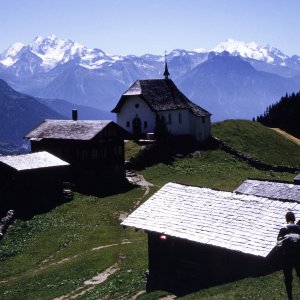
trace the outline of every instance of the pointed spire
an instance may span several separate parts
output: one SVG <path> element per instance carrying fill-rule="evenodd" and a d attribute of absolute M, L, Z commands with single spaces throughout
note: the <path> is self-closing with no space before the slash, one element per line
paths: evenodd
<path fill-rule="evenodd" d="M 167 61 L 166 57 L 167 55 L 165 50 L 165 70 L 163 76 L 164 74 L 165 79 L 168 79 L 168 77 L 170 74 L 168 70 Z"/>

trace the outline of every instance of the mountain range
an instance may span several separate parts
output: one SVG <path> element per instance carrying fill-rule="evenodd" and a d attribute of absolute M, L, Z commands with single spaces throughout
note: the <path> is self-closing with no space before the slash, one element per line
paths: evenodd
<path fill-rule="evenodd" d="M 0 153 L 5 154 L 9 154 L 15 152 L 22 152 L 27 150 L 28 144 L 22 139 L 25 135 L 40 123 L 46 119 L 70 119 L 72 109 L 77 109 L 79 112 L 79 116 L 83 119 L 109 119 L 110 113 L 97 110 L 97 109 L 69 103 L 69 102 L 59 99 L 46 99 L 35 97 L 18 92 L 9 86 L 5 81 L 0 79 Z"/>
<path fill-rule="evenodd" d="M 52 35 L 47 37 L 37 37 L 30 44 L 26 45 L 19 43 L 14 44 L 0 55 L 0 78 L 4 80 L 14 89 L 20 92 L 37 98 L 39 102 L 66 117 L 71 108 L 77 107 L 82 118 L 93 119 L 91 118 L 114 119 L 114 115 L 109 112 L 115 106 L 122 93 L 126 91 L 136 79 L 148 79 L 163 78 L 162 74 L 164 70 L 165 57 L 161 55 L 146 54 L 141 56 L 129 55 L 116 55 L 106 54 L 102 49 L 91 49 L 70 40 L 63 40 Z M 213 121 L 228 119 L 251 119 L 263 113 L 267 107 L 277 101 L 285 94 L 300 91 L 300 57 L 296 55 L 290 56 L 271 46 L 260 46 L 253 42 L 249 43 L 236 41 L 229 39 L 208 51 L 199 48 L 192 51 L 181 49 L 172 50 L 167 56 L 167 60 L 171 78 L 180 89 L 193 101 L 213 114 Z"/>
<path fill-rule="evenodd" d="M 0 121 L 1 119 L 0 134 L 1 148 L 9 149 L 8 144 L 14 144 L 22 147 L 22 139 L 30 130 L 45 119 L 58 118 L 63 118 L 60 114 L 42 104 L 33 97 L 18 92 L 13 89 L 2 80 L 0 80 Z"/>

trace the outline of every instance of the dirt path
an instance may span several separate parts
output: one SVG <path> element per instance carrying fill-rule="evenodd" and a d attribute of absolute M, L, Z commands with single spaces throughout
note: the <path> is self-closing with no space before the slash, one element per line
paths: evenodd
<path fill-rule="evenodd" d="M 89 291 L 96 287 L 98 285 L 106 281 L 109 276 L 112 275 L 119 270 L 118 266 L 118 262 L 116 263 L 105 270 L 104 271 L 97 274 L 93 277 L 84 281 L 83 285 L 77 288 L 69 293 L 65 295 L 54 298 L 53 300 L 59 300 L 76 299 L 76 298 L 85 294 Z M 91 251 L 97 251 L 102 249 L 131 243 L 130 241 L 124 240 L 123 242 L 114 244 L 105 245 L 97 247 L 91 249 Z M 64 262 L 75 258 L 79 256 L 80 255 L 74 255 L 74 256 L 66 258 L 62 260 L 55 263 L 50 264 L 50 265 L 63 263 Z M 124 259 L 121 257 L 119 257 L 119 261 L 120 260 Z"/>
<path fill-rule="evenodd" d="M 84 281 L 83 285 L 68 294 L 52 299 L 54 300 L 58 300 L 75 299 L 78 297 L 83 295 L 89 291 L 96 287 L 96 285 L 103 283 L 109 276 L 113 274 L 117 271 L 119 270 L 117 263 L 107 268 L 107 269 L 88 280 Z"/>
<path fill-rule="evenodd" d="M 300 139 L 297 138 L 278 128 L 270 128 L 273 130 L 285 137 L 287 139 L 295 143 L 300 146 Z"/>
<path fill-rule="evenodd" d="M 84 281 L 83 285 L 79 287 L 67 294 L 53 299 L 54 300 L 60 300 L 75 299 L 78 297 L 83 295 L 94 288 L 99 284 L 105 282 L 108 277 L 113 274 L 119 270 L 117 262 L 115 264 L 88 280 Z M 149 193 L 150 189 L 153 185 L 145 180 L 143 176 L 134 172 L 129 171 L 126 176 L 129 181 L 134 184 L 138 186 L 145 191 L 143 197 L 145 197 Z M 120 243 L 98 246 L 90 250 L 95 251 L 110 247 L 131 243 L 130 241 L 125 240 Z M 80 254 L 68 257 L 56 262 L 49 262 L 50 259 L 44 261 L 43 263 L 49 265 L 59 264 L 72 259 L 77 258 Z M 128 214 L 123 211 L 119 217 L 120 220 L 124 220 Z M 140 295 L 147 291 L 139 291 L 136 295 L 131 298 L 134 300 Z M 135 205 L 136 206 L 140 205 L 138 200 Z M 164 298 L 166 300 L 173 299 L 175 298 Z M 43 269 L 47 266 L 42 266 Z"/>
<path fill-rule="evenodd" d="M 128 181 L 135 185 L 140 187 L 144 192 L 144 193 L 141 199 L 142 199 L 149 193 L 151 185 L 152 186 L 154 185 L 145 180 L 143 176 L 134 172 L 135 171 L 127 171 L 126 173 L 126 177 Z M 129 213 L 127 212 L 121 212 L 119 216 L 119 219 L 121 222 L 125 220 L 127 217 Z M 139 199 L 138 201 L 136 201 L 134 205 L 134 209 L 138 207 L 140 203 Z"/>
<path fill-rule="evenodd" d="M 128 171 L 126 177 L 128 181 L 138 186 L 143 190 L 145 191 L 144 196 L 145 196 L 149 193 L 151 185 L 152 186 L 154 185 L 150 183 L 145 180 L 143 176 L 132 171 Z"/>
<path fill-rule="evenodd" d="M 132 296 L 131 300 L 136 300 L 139 296 L 147 293 L 146 290 L 143 290 L 138 292 L 133 296 Z M 168 295 L 166 296 L 165 296 L 161 298 L 157 299 L 160 300 L 173 300 L 177 298 L 177 296 L 173 295 Z"/>
<path fill-rule="evenodd" d="M 51 256 L 46 260 L 42 261 L 39 270 L 47 268 L 50 266 L 62 264 L 62 263 L 75 259 L 80 256 L 85 255 L 87 252 L 92 251 L 100 250 L 106 248 L 118 246 L 126 244 L 130 244 L 131 242 L 127 240 L 124 240 L 120 243 L 110 244 L 92 248 L 93 249 L 88 250 L 83 253 L 78 254 L 68 257 L 66 257 L 58 261 L 50 261 L 53 259 L 53 255 Z"/>

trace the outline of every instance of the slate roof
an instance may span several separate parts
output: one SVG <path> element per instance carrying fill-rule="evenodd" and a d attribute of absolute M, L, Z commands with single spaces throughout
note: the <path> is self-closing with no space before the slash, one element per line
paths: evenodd
<path fill-rule="evenodd" d="M 154 112 L 161 111 L 172 110 L 187 109 L 196 116 L 210 116 L 211 114 L 207 111 L 189 100 L 175 85 L 172 80 L 168 79 L 154 79 L 152 80 L 137 80 L 121 97 L 117 105 L 112 111 L 116 113 L 120 112 L 121 108 L 129 96 L 141 96 L 149 106 Z"/>
<path fill-rule="evenodd" d="M 257 180 L 250 180 L 250 179 L 243 182 L 234 192 L 243 194 L 260 196 L 275 199 L 287 200 L 300 202 L 300 185 L 289 183 L 277 182 Z"/>
<path fill-rule="evenodd" d="M 18 171 L 30 170 L 33 169 L 46 168 L 62 166 L 67 166 L 70 164 L 49 153 L 45 151 L 41 152 L 31 153 L 27 154 L 7 156 L 0 156 L 0 164 L 3 164 L 8 166 Z"/>
<path fill-rule="evenodd" d="M 71 120 L 46 120 L 26 135 L 26 138 L 33 139 L 61 139 L 84 140 L 90 140 L 103 130 L 108 124 L 112 123 L 116 126 L 120 128 L 120 130 L 125 131 L 118 125 L 112 121 L 108 120 L 79 120 L 75 121 Z"/>
<path fill-rule="evenodd" d="M 169 183 L 164 186 L 149 199 L 139 207 L 122 222 L 123 225 L 145 230 L 155 232 L 204 244 L 216 246 L 257 256 L 266 257 L 275 246 L 278 233 L 280 229 L 285 223 L 285 215 L 288 209 L 293 210 L 297 219 L 300 217 L 300 204 L 295 202 L 282 201 L 249 195 L 239 194 L 229 192 L 210 190 L 212 189 L 187 186 L 173 183 Z"/>

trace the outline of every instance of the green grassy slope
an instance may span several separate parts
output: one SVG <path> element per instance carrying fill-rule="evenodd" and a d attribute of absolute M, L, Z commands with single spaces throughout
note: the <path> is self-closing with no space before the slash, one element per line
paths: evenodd
<path fill-rule="evenodd" d="M 230 120 L 213 124 L 212 129 L 212 135 L 221 139 L 235 149 L 238 150 L 264 162 L 271 164 L 298 167 L 300 168 L 300 147 L 294 143 L 282 137 L 276 132 L 264 126 L 257 122 L 234 120 Z"/>
<path fill-rule="evenodd" d="M 120 226 L 119 217 L 122 213 L 130 211 L 141 200 L 143 192 L 136 188 L 126 193 L 104 198 L 103 199 L 77 194 L 74 200 L 61 206 L 46 214 L 37 216 L 26 222 L 18 220 L 15 224 L 10 227 L 8 233 L 0 244 L 0 299 L 50 299 L 70 293 L 80 287 L 84 287 L 84 281 L 93 277 L 98 273 L 117 263 L 119 270 L 115 276 L 96 289 L 88 293 L 93 294 L 92 299 L 97 299 L 101 296 L 109 295 L 112 300 L 119 295 L 124 296 L 136 289 L 142 289 L 144 285 L 143 274 L 147 267 L 146 252 L 146 238 L 143 232 L 135 232 L 131 230 L 125 230 Z"/>
<path fill-rule="evenodd" d="M 147 180 L 154 184 L 149 194 L 144 195 L 144 191 L 138 188 L 134 188 L 123 194 L 100 198 L 76 194 L 74 200 L 58 207 L 50 212 L 43 215 L 39 215 L 28 221 L 17 220 L 9 229 L 6 236 L 0 243 L 0 299 L 52 299 L 66 295 L 74 295 L 79 299 L 130 299 L 137 293 L 145 288 L 144 273 L 147 268 L 147 245 L 146 234 L 141 231 L 136 232 L 130 228 L 124 229 L 120 226 L 119 216 L 132 211 L 140 203 L 144 201 L 161 186 L 170 181 L 231 191 L 237 187 L 241 182 L 249 177 L 263 178 L 277 180 L 293 180 L 294 174 L 260 171 L 220 150 L 200 151 L 195 157 L 176 159 L 172 165 L 160 164 L 147 168 L 141 172 Z M 251 278 L 212 288 L 184 297 L 188 299 L 283 299 L 284 291 L 281 273 L 277 272 L 261 278 Z M 116 268 L 115 272 L 104 283 L 86 286 L 85 282 L 110 267 Z M 156 292 L 139 296 L 138 299 L 157 299 L 164 292 Z M 134 145 L 130 144 L 130 151 L 134 151 Z M 296 290 L 299 296 L 300 289 L 297 285 Z M 272 292 L 276 290 L 276 295 L 272 297 Z M 282 139 L 278 134 L 278 139 Z"/>

